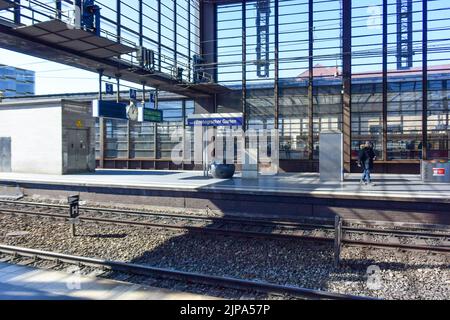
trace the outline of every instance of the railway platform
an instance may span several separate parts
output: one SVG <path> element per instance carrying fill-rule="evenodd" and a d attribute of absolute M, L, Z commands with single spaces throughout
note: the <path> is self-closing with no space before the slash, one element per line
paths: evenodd
<path fill-rule="evenodd" d="M 165 207 L 200 210 L 212 210 L 224 215 L 230 214 L 268 216 L 287 218 L 305 217 L 323 219 L 333 219 L 338 214 L 344 218 L 368 221 L 386 221 L 400 223 L 450 225 L 450 184 L 424 184 L 418 175 L 373 175 L 375 186 L 363 186 L 359 184 L 359 175 L 348 175 L 344 183 L 321 183 L 318 174 L 282 174 L 274 176 L 262 176 L 256 180 L 245 180 L 238 176 L 231 180 L 204 179 L 201 172 L 189 171 L 144 171 L 98 170 L 93 174 L 67 175 L 63 176 L 34 174 L 0 173 L 0 185 L 19 188 L 27 195 L 66 199 L 67 195 L 80 194 L 81 199 L 93 202 Z"/>
<path fill-rule="evenodd" d="M 212 300 L 210 297 L 155 288 L 98 278 L 71 274 L 64 272 L 45 270 L 5 263 L 0 263 L 0 300 Z"/>

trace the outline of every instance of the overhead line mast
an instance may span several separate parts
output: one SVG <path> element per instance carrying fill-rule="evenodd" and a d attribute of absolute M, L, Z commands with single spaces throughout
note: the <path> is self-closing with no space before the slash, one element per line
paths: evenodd
<path fill-rule="evenodd" d="M 413 68 L 413 58 L 414 54 L 413 45 L 413 10 L 412 0 L 397 0 L 397 70 L 407 70 Z"/>

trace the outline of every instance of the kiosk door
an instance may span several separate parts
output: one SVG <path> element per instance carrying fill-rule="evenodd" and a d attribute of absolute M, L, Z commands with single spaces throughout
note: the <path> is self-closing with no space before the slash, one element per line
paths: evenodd
<path fill-rule="evenodd" d="M 12 168 L 11 167 L 11 138 L 4 138 L 0 137 L 0 172 L 11 172 Z"/>
<path fill-rule="evenodd" d="M 88 170 L 89 154 L 89 143 L 88 136 L 89 130 L 76 129 L 69 129 L 68 132 L 68 163 L 67 172 L 82 172 Z"/>

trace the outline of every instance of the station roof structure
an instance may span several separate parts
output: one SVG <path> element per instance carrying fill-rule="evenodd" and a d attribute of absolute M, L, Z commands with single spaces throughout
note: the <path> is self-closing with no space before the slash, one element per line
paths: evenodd
<path fill-rule="evenodd" d="M 109 33 L 104 30 L 99 35 L 73 26 L 60 19 L 50 18 L 25 24 L 20 19 L 13 21 L 0 18 L 0 47 L 51 61 L 97 73 L 101 72 L 104 76 L 114 78 L 118 77 L 123 80 L 156 88 L 162 91 L 166 91 L 192 98 L 203 98 L 210 97 L 216 94 L 229 91 L 228 88 L 212 81 L 204 83 L 195 83 L 185 79 L 181 80 L 166 70 L 150 70 L 139 65 L 136 60 L 136 55 L 140 45 L 116 35 Z M 11 10 L 17 6 L 13 1 L 0 0 L 0 10 Z M 176 67 L 176 62 L 172 67 Z"/>

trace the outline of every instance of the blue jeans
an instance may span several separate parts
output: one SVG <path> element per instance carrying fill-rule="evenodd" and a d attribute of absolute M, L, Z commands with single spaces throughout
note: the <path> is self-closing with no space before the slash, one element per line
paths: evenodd
<path fill-rule="evenodd" d="M 370 171 L 369 166 L 364 166 L 364 169 L 362 179 L 363 182 L 371 183 L 371 169 Z"/>

